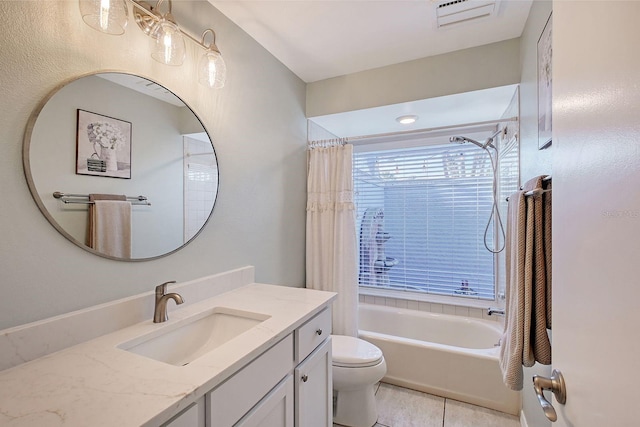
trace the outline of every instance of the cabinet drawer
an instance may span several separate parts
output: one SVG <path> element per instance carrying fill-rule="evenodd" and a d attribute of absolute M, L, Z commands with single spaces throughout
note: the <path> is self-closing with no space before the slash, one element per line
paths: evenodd
<path fill-rule="evenodd" d="M 225 382 L 207 394 L 208 412 L 208 426 L 223 427 L 232 426 L 272 389 L 281 380 L 290 373 L 293 367 L 293 338 L 291 334 L 261 355 Z"/>
<path fill-rule="evenodd" d="M 299 363 L 303 361 L 307 356 L 331 334 L 331 308 L 326 308 L 295 331 L 296 362 Z"/>

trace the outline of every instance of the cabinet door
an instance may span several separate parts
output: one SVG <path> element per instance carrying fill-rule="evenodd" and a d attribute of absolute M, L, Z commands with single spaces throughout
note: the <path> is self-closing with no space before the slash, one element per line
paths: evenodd
<path fill-rule="evenodd" d="M 233 427 L 293 427 L 294 409 L 294 384 L 292 376 L 290 375 L 276 387 L 266 396 L 247 414 Z"/>
<path fill-rule="evenodd" d="M 204 396 L 174 417 L 166 423 L 161 426 L 163 427 L 205 427 L 205 407 Z"/>
<path fill-rule="evenodd" d="M 330 337 L 322 344 L 295 369 L 296 427 L 327 427 L 332 426 L 332 369 L 331 346 L 331 339 Z"/>
<path fill-rule="evenodd" d="M 246 414 L 283 379 L 292 372 L 293 364 L 293 336 L 291 334 L 282 340 L 239 371 L 218 387 L 207 393 L 206 398 L 208 411 L 207 416 L 207 427 L 233 427 Z"/>

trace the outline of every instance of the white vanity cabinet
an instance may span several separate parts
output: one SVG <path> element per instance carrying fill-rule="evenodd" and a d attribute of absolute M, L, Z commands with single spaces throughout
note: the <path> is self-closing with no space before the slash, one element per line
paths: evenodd
<path fill-rule="evenodd" d="M 294 331 L 296 348 L 295 391 L 295 427 L 326 427 L 332 425 L 332 372 L 330 331 L 331 333 L 331 308 L 327 308 Z"/>
<path fill-rule="evenodd" d="M 15 427 L 51 426 L 60 424 L 59 414 L 65 414 L 64 424 L 76 426 L 165 427 L 331 427 L 331 382 L 330 359 L 331 303 L 336 297 L 335 293 L 300 288 L 254 283 L 238 285 L 229 290 L 203 295 L 205 289 L 216 287 L 208 279 L 182 285 L 178 289 L 185 299 L 208 296 L 172 310 L 169 321 L 157 324 L 148 319 L 135 323 L 133 316 L 126 325 L 99 336 L 86 335 L 94 324 L 101 332 L 104 320 L 132 310 L 130 298 L 9 331 L 0 331 L 0 353 L 9 355 L 10 369 L 0 369 L 0 425 L 6 418 Z M 61 348 L 55 347 L 54 339 L 42 341 L 44 336 L 67 337 L 69 325 L 73 327 L 71 337 L 74 343 Z M 192 358 L 187 365 L 173 364 L 168 357 L 175 350 Z M 135 298 L 134 311 L 142 311 L 153 296 L 150 292 Z M 242 331 L 233 328 L 244 323 L 244 318 L 261 321 Z M 213 314 L 238 315 L 232 324 L 218 322 L 222 317 Z M 56 351 L 41 358 L 36 356 L 44 347 L 54 346 Z M 147 342 L 153 351 L 143 354 L 134 347 Z M 16 363 L 25 353 L 29 363 Z M 43 398 L 41 390 L 57 390 Z M 233 281 L 225 279 L 222 287 Z"/>
<path fill-rule="evenodd" d="M 328 427 L 332 425 L 331 346 L 330 334 L 331 326 L 331 310 L 326 308 L 247 365 L 220 385 L 205 395 L 206 417 L 204 427 Z M 201 427 L 202 424 L 195 423 L 190 425 Z M 177 423 L 175 427 L 183 427 Z"/>

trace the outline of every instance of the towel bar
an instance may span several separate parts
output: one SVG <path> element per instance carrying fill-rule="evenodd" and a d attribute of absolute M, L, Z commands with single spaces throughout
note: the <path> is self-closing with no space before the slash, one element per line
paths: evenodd
<path fill-rule="evenodd" d="M 529 191 L 525 193 L 524 194 L 525 197 L 534 196 L 539 196 L 545 193 L 553 191 L 551 190 L 553 189 L 548 189 L 536 188 L 536 189 Z M 552 177 L 553 176 L 549 175 L 542 179 L 543 182 L 547 182 L 552 180 Z M 504 200 L 509 201 L 509 197 L 508 197 Z"/>
<path fill-rule="evenodd" d="M 57 191 L 53 193 L 53 197 L 57 199 L 66 204 L 93 204 L 94 202 L 89 201 L 89 194 L 69 194 Z M 146 196 L 139 195 L 141 196 L 126 196 L 126 199 L 134 205 L 144 205 L 149 206 L 152 204 L 148 200 Z"/>

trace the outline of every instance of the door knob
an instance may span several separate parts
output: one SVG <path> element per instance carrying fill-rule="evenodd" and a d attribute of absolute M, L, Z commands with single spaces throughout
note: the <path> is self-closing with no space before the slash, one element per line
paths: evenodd
<path fill-rule="evenodd" d="M 555 409 L 545 397 L 542 390 L 551 390 L 555 396 L 559 404 L 566 404 L 566 389 L 564 380 L 562 374 L 559 370 L 554 369 L 550 378 L 534 375 L 533 378 L 534 389 L 540 404 L 541 405 L 545 415 L 550 421 L 555 422 L 557 419 L 557 415 Z"/>

